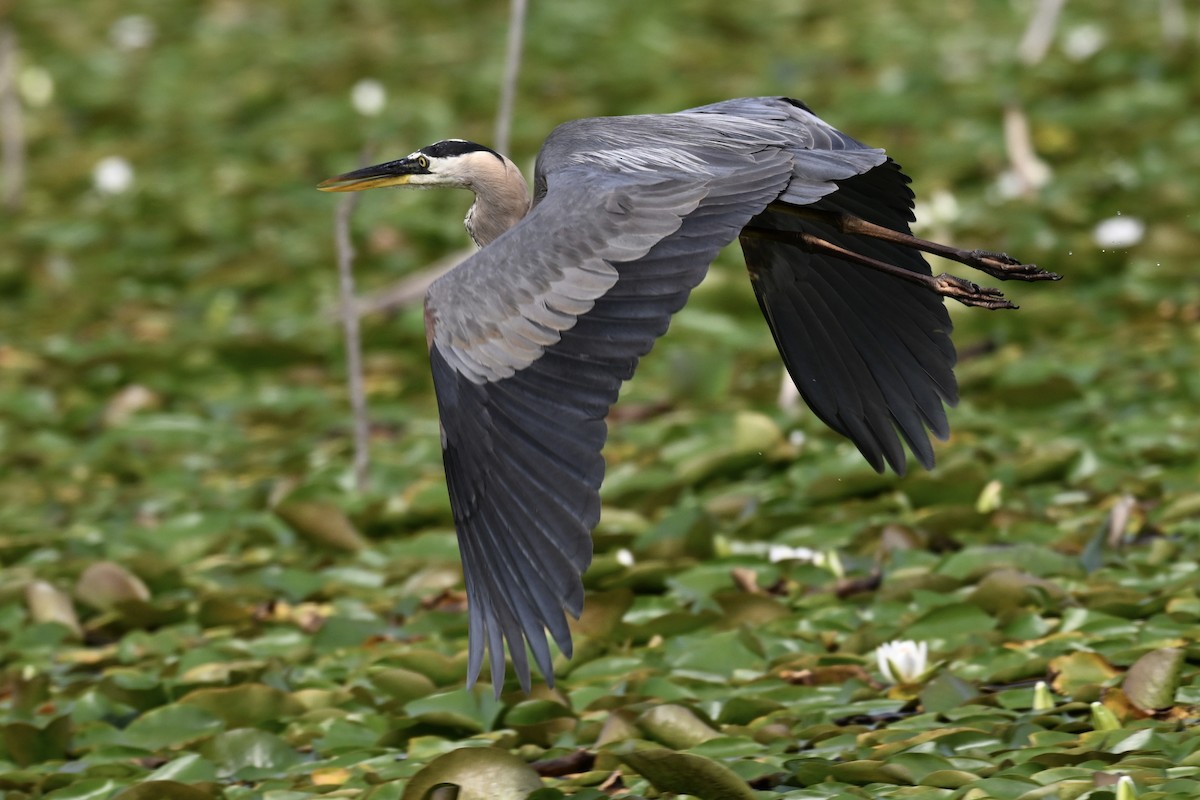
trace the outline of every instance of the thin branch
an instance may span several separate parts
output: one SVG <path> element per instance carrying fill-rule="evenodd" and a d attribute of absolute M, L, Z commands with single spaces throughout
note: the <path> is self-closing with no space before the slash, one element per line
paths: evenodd
<path fill-rule="evenodd" d="M 25 168 L 25 140 L 21 105 L 17 89 L 17 42 L 16 35 L 8 24 L 0 24 L 0 184 L 3 188 L 3 204 L 14 211 L 20 207 L 23 195 Z"/>
<path fill-rule="evenodd" d="M 1046 164 L 1037 156 L 1028 120 L 1022 108 L 1016 105 L 1007 105 L 1004 110 L 1003 124 L 1005 147 L 1017 185 L 1018 193 L 1024 197 L 1031 197 L 1050 179 L 1050 171 Z"/>
<path fill-rule="evenodd" d="M 356 491 L 363 492 L 367 488 L 369 459 L 369 423 L 362 368 L 360 324 L 356 308 L 355 282 L 352 269 L 355 253 L 350 234 L 350 221 L 359 197 L 358 193 L 349 193 L 335 207 L 335 235 L 340 295 L 340 314 L 344 333 L 348 387 L 353 419 L 353 435 L 354 447 L 353 472 Z"/>
<path fill-rule="evenodd" d="M 1037 64 L 1043 59 L 1053 40 L 1061 10 L 1067 0 L 1040 0 L 1018 46 L 1018 55 L 1021 62 L 1027 65 Z"/>
<path fill-rule="evenodd" d="M 511 0 L 504 75 L 494 134 L 494 148 L 501 153 L 508 153 L 516 91 L 522 53 L 527 1 L 523 0 Z"/>
<path fill-rule="evenodd" d="M 358 298 L 355 305 L 357 315 L 361 318 L 372 314 L 393 312 L 422 302 L 426 291 L 432 282 L 456 266 L 477 250 L 473 247 L 449 254 L 426 268 L 371 294 Z"/>

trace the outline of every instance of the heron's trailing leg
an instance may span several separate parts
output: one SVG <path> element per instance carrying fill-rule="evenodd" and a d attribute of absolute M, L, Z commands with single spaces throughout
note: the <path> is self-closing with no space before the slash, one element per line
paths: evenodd
<path fill-rule="evenodd" d="M 771 240 L 790 244 L 812 252 L 833 254 L 844 260 L 867 267 L 922 286 L 939 295 L 957 300 L 965 305 L 993 309 L 1016 309 L 1016 305 L 1004 297 L 1000 290 L 975 284 L 962 278 L 946 273 L 934 276 L 914 272 L 847 249 L 809 233 L 748 226 L 742 230 L 741 236 Z"/>
<path fill-rule="evenodd" d="M 825 211 L 786 204 L 775 204 L 772 209 L 826 224 L 843 233 L 865 236 L 909 247 L 952 260 L 986 273 L 1000 280 L 1040 281 L 1061 279 L 1060 275 L 1016 260 L 1005 254 L 979 250 L 965 250 L 923 239 L 879 225 L 849 214 Z"/>

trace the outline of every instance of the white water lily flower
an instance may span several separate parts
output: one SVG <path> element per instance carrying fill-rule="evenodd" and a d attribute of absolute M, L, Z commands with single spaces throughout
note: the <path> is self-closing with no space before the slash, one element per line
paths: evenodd
<path fill-rule="evenodd" d="M 820 554 L 816 551 L 806 547 L 794 547 L 782 544 L 770 544 L 768 551 L 768 560 L 772 563 L 778 563 L 783 561 L 794 560 L 815 563 L 819 558 Z"/>
<path fill-rule="evenodd" d="M 93 169 L 93 183 L 96 190 L 103 194 L 115 195 L 123 193 L 130 189 L 134 180 L 134 172 L 132 166 L 124 158 L 117 156 L 110 156 L 100 160 Z"/>
<path fill-rule="evenodd" d="M 1145 223 L 1137 217 L 1120 215 L 1103 220 L 1093 228 L 1093 238 L 1097 245 L 1103 248 L 1128 248 L 1140 243 L 1144 237 L 1146 229 Z"/>
<path fill-rule="evenodd" d="M 917 682 L 924 674 L 928 667 L 928 646 L 926 642 L 915 642 L 911 640 L 895 640 L 879 646 L 876 652 L 878 666 L 885 679 L 897 684 L 911 684 Z"/>

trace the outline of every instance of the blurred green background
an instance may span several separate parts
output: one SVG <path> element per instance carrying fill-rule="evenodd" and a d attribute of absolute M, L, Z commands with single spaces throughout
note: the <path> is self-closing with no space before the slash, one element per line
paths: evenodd
<path fill-rule="evenodd" d="M 306 759 L 408 747 L 410 773 L 442 746 L 412 749 L 406 725 L 447 743 L 502 727 L 486 708 L 478 725 L 418 725 L 422 710 L 370 700 L 379 670 L 404 670 L 457 697 L 465 632 L 458 575 L 419 306 L 363 320 L 374 461 L 368 491 L 353 492 L 332 230 L 336 198 L 313 190 L 319 180 L 357 165 L 366 147 L 381 161 L 450 136 L 491 142 L 504 58 L 507 5 L 470 0 L 261 3 L 40 0 L 0 4 L 0 24 L 15 45 L 9 110 L 0 127 L 24 138 L 23 186 L 5 172 L 0 242 L 0 657 L 8 673 L 6 730 L 37 731 L 38 750 L 0 743 L 0 761 L 36 777 L 0 779 L 27 797 L 71 782 L 45 783 L 64 760 L 118 762 L 117 751 L 169 759 L 204 746 L 199 781 L 244 776 L 229 755 L 239 729 L 259 732 L 289 757 L 248 779 L 309 793 Z M 1043 56 L 1018 56 L 1035 2 L 920 3 L 687 0 L 668 2 L 532 0 L 518 88 L 511 157 L 527 167 L 553 125 L 582 116 L 671 111 L 735 96 L 782 94 L 802 99 L 831 124 L 892 154 L 913 178 L 922 234 L 961 245 L 1005 251 L 1065 275 L 1062 283 L 1004 287 L 1022 310 L 998 314 L 953 307 L 963 396 L 934 474 L 875 477 L 854 450 L 803 411 L 777 408 L 780 365 L 734 249 L 728 250 L 626 390 L 613 426 L 592 590 L 630 594 L 625 626 L 687 608 L 702 637 L 730 610 L 713 599 L 738 561 L 729 542 L 770 542 L 837 552 L 853 578 L 875 569 L 939 574 L 945 552 L 1003 544 L 1024 547 L 1016 565 L 1064 589 L 1034 614 L 1054 631 L 1065 610 L 1122 585 L 1158 603 L 1123 615 L 1134 621 L 1174 606 L 1179 622 L 1196 621 L 1195 592 L 1177 579 L 1198 562 L 1200 442 L 1200 288 L 1193 262 L 1200 243 L 1200 9 L 1177 1 L 1067 3 Z M 757 663 L 768 673 L 789 653 L 865 655 L 940 603 L 931 592 L 873 607 L 871 594 L 841 605 L 828 568 L 761 565 L 761 581 L 785 580 L 777 635 L 809 644 L 763 648 Z M 359 287 L 372 293 L 464 246 L 465 192 L 368 193 L 353 218 Z M 651 628 L 587 640 L 575 667 L 625 647 L 658 683 L 613 684 L 628 664 L 577 676 L 562 665 L 578 738 L 560 746 L 585 746 L 590 692 L 667 699 L 704 697 L 704 682 L 675 663 L 690 641 L 664 653 Z M 362 692 L 327 697 L 328 719 L 287 703 L 240 726 L 207 707 L 204 726 L 171 717 L 192 688 L 269 686 L 290 702 L 301 689 Z M 1022 635 L 973 633 L 933 643 L 964 681 L 994 680 L 995 648 Z M 117 605 L 81 575 L 98 562 L 115 561 L 145 582 Z M 79 628 L 35 610 L 26 589 L 37 578 L 57 588 L 56 609 L 78 605 Z M 201 736 L 128 738 L 128 724 L 154 710 Z M 1104 656 L 1122 668 L 1170 635 L 1143 639 L 1135 623 Z M 962 600 L 987 574 L 981 565 L 934 587 Z M 149 775 L 150 762 L 102 776 L 110 795 Z M 1125 502 L 1104 557 L 1087 546 Z M 355 110 L 354 88 L 386 95 L 376 114 Z M 279 603 L 314 605 L 313 626 L 277 611 Z M 1043 675 L 1056 652 L 1031 655 L 1018 676 Z M 859 698 L 844 696 L 810 711 L 828 718 Z M 245 666 L 199 679 L 196 668 L 233 661 Z M 324 749 L 335 716 L 347 737 Z M 637 567 L 616 561 L 618 547 L 631 548 Z M 814 617 L 810 591 L 829 602 Z M 666 689 L 674 668 L 686 690 Z"/>

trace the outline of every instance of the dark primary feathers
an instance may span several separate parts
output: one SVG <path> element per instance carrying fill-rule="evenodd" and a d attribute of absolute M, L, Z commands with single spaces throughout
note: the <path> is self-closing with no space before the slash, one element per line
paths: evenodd
<path fill-rule="evenodd" d="M 626 381 L 720 251 L 747 227 L 815 232 L 830 242 L 928 276 L 930 269 L 918 253 L 895 244 L 857 238 L 787 213 L 788 205 L 843 210 L 906 233 L 913 199 L 905 177 L 885 155 L 833 129 L 794 100 L 750 97 L 672 114 L 578 120 L 554 130 L 538 157 L 534 204 L 526 217 L 431 287 L 426 302 L 432 367 L 442 423 L 445 464 L 469 597 L 470 681 L 478 677 L 486 645 L 497 693 L 503 681 L 505 640 L 522 687 L 530 687 L 527 643 L 542 674 L 554 678 L 546 630 L 568 657 L 572 646 L 565 613 L 578 616 L 584 603 L 581 576 L 592 556 L 590 532 L 599 519 L 606 414 Z M 948 430 L 943 405 L 956 400 L 949 318 L 938 295 L 856 264 L 786 243 L 743 237 L 742 245 L 756 294 L 788 370 L 804 398 L 823 421 L 852 440 L 875 468 L 905 469 L 904 441 L 926 467 L 934 462 L 927 431 L 944 438 Z"/>

